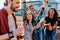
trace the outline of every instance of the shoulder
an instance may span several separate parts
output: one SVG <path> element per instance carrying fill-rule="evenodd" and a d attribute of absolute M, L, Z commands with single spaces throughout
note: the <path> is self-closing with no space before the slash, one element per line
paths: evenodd
<path fill-rule="evenodd" d="M 48 16 L 44 18 L 50 18 Z"/>
<path fill-rule="evenodd" d="M 0 17 L 2 14 L 7 15 L 7 13 L 6 9 L 2 8 L 1 10 L 0 8 Z"/>
<path fill-rule="evenodd" d="M 0 14 L 3 13 L 2 9 L 0 9 Z"/>
<path fill-rule="evenodd" d="M 3 13 L 2 9 L 0 9 L 0 17 L 1 17 Z"/>

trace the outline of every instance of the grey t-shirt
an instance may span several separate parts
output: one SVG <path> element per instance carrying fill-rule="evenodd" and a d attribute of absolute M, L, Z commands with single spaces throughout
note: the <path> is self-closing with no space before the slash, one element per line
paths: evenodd
<path fill-rule="evenodd" d="M 14 31 L 16 29 L 14 19 L 13 17 L 9 17 L 8 15 L 8 19 L 9 29 L 10 31 Z M 16 35 L 13 39 L 12 37 L 11 40 L 17 40 Z"/>
<path fill-rule="evenodd" d="M 33 25 L 31 24 L 27 24 L 25 27 L 25 31 L 24 40 L 32 40 L 32 36 L 33 30 Z"/>

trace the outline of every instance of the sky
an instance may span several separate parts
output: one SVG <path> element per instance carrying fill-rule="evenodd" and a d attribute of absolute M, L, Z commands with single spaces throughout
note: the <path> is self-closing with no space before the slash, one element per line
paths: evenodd
<path fill-rule="evenodd" d="M 4 4 L 5 0 L 0 0 L 0 9 L 4 7 Z M 60 0 L 56 0 L 54 1 L 60 2 Z M 28 1 L 30 0 L 25 0 Z M 20 0 L 20 2 L 21 2 L 21 1 Z M 21 4 L 20 3 L 20 5 L 21 5 Z M 21 8 L 21 7 L 20 6 L 20 8 Z"/>
<path fill-rule="evenodd" d="M 1 10 L 4 6 L 4 4 L 5 0 L 0 0 L 0 8 Z M 20 6 L 19 8 L 21 8 Z"/>

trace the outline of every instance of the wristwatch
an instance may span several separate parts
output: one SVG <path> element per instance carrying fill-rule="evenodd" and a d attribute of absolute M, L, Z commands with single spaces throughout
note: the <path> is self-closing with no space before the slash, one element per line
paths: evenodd
<path fill-rule="evenodd" d="M 12 31 L 8 32 L 8 34 L 9 38 L 13 38 L 14 37 L 13 32 L 14 31 Z"/>

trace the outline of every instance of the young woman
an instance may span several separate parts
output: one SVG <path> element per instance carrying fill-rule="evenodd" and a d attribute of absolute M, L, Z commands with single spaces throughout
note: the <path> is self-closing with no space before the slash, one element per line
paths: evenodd
<path fill-rule="evenodd" d="M 23 18 L 25 30 L 24 40 L 32 40 L 32 35 L 34 28 L 35 24 L 36 26 L 34 19 L 34 17 L 31 11 L 28 11 L 24 17 L 26 18 L 24 20 Z"/>
<path fill-rule="evenodd" d="M 55 40 L 55 31 L 57 24 L 58 14 L 56 10 L 57 9 L 51 8 L 50 8 L 48 12 L 48 16 L 46 17 L 44 21 L 44 25 L 46 26 L 46 40 Z"/>

